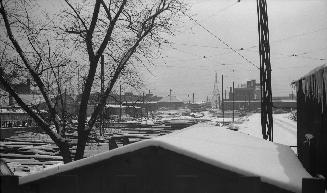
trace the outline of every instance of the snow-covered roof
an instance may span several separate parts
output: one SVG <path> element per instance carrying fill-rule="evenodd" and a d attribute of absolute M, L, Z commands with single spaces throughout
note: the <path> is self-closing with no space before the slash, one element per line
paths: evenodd
<path fill-rule="evenodd" d="M 205 127 L 193 126 L 171 134 L 131 144 L 104 153 L 46 170 L 42 172 L 22 177 L 19 180 L 20 184 L 24 184 L 35 180 L 62 172 L 108 159 L 114 156 L 134 151 L 145 147 L 156 146 L 190 157 L 217 167 L 226 169 L 247 176 L 260 176 L 262 181 L 294 192 L 301 192 L 302 186 L 302 178 L 310 178 L 310 176 L 303 167 L 290 147 L 283 145 L 274 143 L 238 132 L 228 130 L 223 128 L 206 126 Z"/>
<path fill-rule="evenodd" d="M 37 105 L 41 103 L 45 102 L 45 101 L 42 95 L 36 94 L 19 94 L 19 96 L 23 101 L 25 103 L 28 105 Z"/>
<path fill-rule="evenodd" d="M 108 108 L 120 108 L 120 105 L 110 104 L 104 105 Z M 134 106 L 128 106 L 122 105 L 121 108 L 140 108 L 142 107 Z"/>
<path fill-rule="evenodd" d="M 177 103 L 183 102 L 175 96 L 165 96 L 167 97 L 163 97 L 163 98 L 157 102 L 161 103 L 159 102 L 170 102 L 174 103 L 179 102 Z"/>
<path fill-rule="evenodd" d="M 126 101 L 128 102 L 122 102 L 125 104 L 155 104 L 158 102 L 156 101 L 144 101 L 146 102 L 140 101 L 134 101 L 136 102 L 130 101 Z"/>
<path fill-rule="evenodd" d="M 327 64 L 323 64 L 323 65 L 313 69 L 307 74 L 298 80 L 291 83 L 296 85 L 297 91 L 299 90 L 300 82 L 302 83 L 302 91 L 304 95 L 308 97 L 312 95 L 319 102 L 321 102 L 322 106 L 322 112 L 325 104 L 326 107 L 327 101 L 327 97 L 324 102 L 324 100 L 323 93 L 327 91 Z"/>
<path fill-rule="evenodd" d="M 8 106 L 10 107 L 1 107 L 0 110 L 0 114 L 27 114 L 27 112 L 25 110 L 18 106 L 19 107 L 12 107 Z M 38 112 L 42 113 L 46 113 L 48 112 L 44 110 L 40 110 Z M 37 112 L 35 109 L 34 112 Z"/>
<path fill-rule="evenodd" d="M 11 108 L 7 107 L 9 108 L 0 108 L 0 114 L 26 114 L 26 110 L 25 112 L 22 108 L 17 107 L 19 108 Z"/>

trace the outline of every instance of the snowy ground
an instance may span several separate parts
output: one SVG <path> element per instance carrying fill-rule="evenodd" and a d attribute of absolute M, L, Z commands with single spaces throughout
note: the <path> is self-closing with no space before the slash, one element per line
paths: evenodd
<path fill-rule="evenodd" d="M 284 114 L 273 114 L 273 125 L 274 137 L 273 135 L 274 142 L 290 146 L 296 146 L 297 144 L 297 123 L 289 118 L 290 114 L 291 113 L 286 113 Z M 254 114 L 247 116 L 239 118 L 239 120 L 235 123 L 233 124 L 238 128 L 240 132 L 246 133 L 250 135 L 255 136 L 259 138 L 262 138 L 261 127 L 260 117 L 260 113 L 254 113 Z"/>

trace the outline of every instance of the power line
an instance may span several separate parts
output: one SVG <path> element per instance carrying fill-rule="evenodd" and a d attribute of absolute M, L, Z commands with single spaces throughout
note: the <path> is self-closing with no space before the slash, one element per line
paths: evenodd
<path fill-rule="evenodd" d="M 322 31 L 327 30 L 327 27 L 323 27 L 325 28 L 321 28 L 311 31 L 305 32 L 298 34 L 292 35 L 287 37 L 274 40 L 270 41 L 270 44 L 275 43 L 283 42 L 288 40 L 304 36 L 308 35 Z M 253 45 L 253 46 L 246 48 L 243 49 L 251 49 L 257 47 L 258 47 L 258 45 Z"/>
<path fill-rule="evenodd" d="M 219 10 L 215 13 L 211 15 L 210 15 L 207 17 L 201 20 L 204 20 L 213 16 L 215 16 L 229 9 L 238 3 L 239 2 L 234 2 L 234 3 L 227 6 Z"/>
<path fill-rule="evenodd" d="M 275 56 L 275 59 L 283 58 L 294 57 L 292 58 L 297 57 L 306 59 L 317 60 L 324 61 L 327 59 L 325 58 L 321 58 L 323 57 L 319 58 L 310 56 L 305 56 L 305 54 L 309 54 L 311 52 L 305 52 L 298 54 L 295 53 L 291 54 L 286 54 L 278 52 L 273 51 L 274 55 L 279 55 L 283 57 L 281 57 L 276 58 Z M 243 48 L 240 50 L 250 52 L 255 52 L 255 53 L 257 52 L 249 49 L 245 49 Z"/>
<path fill-rule="evenodd" d="M 216 46 L 207 45 L 195 44 L 180 43 L 179 45 L 191 47 L 200 47 L 207 48 L 222 49 L 228 49 L 228 48 Z"/>
<path fill-rule="evenodd" d="M 195 23 L 206 31 L 222 43 L 235 53 L 238 55 L 250 64 L 260 70 L 260 68 L 250 60 L 248 59 L 237 51 L 231 46 L 227 43 L 221 38 L 219 37 L 215 34 L 209 30 L 201 24 L 195 19 L 190 16 L 184 12 L 182 10 L 182 13 Z"/>

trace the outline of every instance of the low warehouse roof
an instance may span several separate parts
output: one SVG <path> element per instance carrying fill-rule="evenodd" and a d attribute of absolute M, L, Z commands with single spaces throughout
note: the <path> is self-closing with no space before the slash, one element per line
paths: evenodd
<path fill-rule="evenodd" d="M 312 178 L 303 167 L 290 147 L 250 136 L 242 133 L 228 130 L 217 127 L 209 127 L 193 126 L 168 135 L 135 143 L 121 147 L 105 153 L 99 154 L 94 156 L 46 170 L 45 171 L 20 178 L 20 184 L 23 184 L 62 172 L 108 159 L 115 156 L 152 146 L 157 146 L 190 157 L 208 164 L 244 175 L 249 176 L 260 176 L 262 181 L 294 192 L 301 192 L 302 186 L 302 178 Z"/>

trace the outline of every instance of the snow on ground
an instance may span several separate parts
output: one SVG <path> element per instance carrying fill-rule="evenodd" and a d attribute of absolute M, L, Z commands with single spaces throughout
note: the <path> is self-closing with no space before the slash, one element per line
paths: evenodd
<path fill-rule="evenodd" d="M 296 146 L 297 144 L 297 123 L 289 118 L 290 114 L 291 113 L 285 113 L 283 114 L 273 114 L 273 140 L 274 142 L 290 146 Z M 261 127 L 261 118 L 260 113 L 254 113 L 254 114 L 247 116 L 239 118 L 236 123 L 233 124 L 237 127 L 238 127 L 239 131 L 259 138 L 262 138 Z"/>

